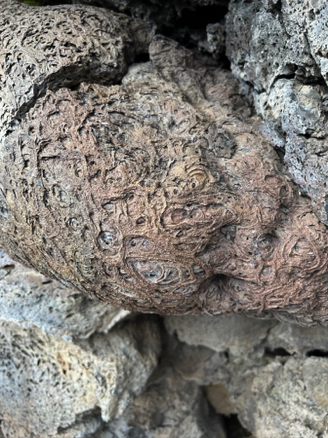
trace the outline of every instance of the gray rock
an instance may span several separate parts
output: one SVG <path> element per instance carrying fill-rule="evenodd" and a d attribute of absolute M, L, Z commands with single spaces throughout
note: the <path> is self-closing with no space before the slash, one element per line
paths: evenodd
<path fill-rule="evenodd" d="M 186 316 L 180 317 L 165 317 L 165 324 L 171 335 L 176 334 L 180 340 L 191 345 L 182 344 L 176 347 L 169 357 L 169 361 L 181 377 L 207 386 L 207 397 L 218 412 L 228 414 L 236 413 L 243 426 L 257 438 L 308 438 L 327 437 L 327 422 L 328 390 L 326 383 L 328 376 L 327 329 L 323 327 L 302 327 L 269 321 L 254 321 L 243 316 L 213 318 Z M 216 371 L 211 367 L 211 363 L 216 365 Z"/>
<path fill-rule="evenodd" d="M 239 416 L 243 423 L 253 432 L 256 437 L 267 438 L 281 437 L 285 438 L 316 438 L 320 436 L 327 437 L 327 422 L 325 398 L 320 391 L 324 391 L 322 380 L 325 376 L 322 372 L 327 372 L 327 361 L 316 358 L 301 359 L 289 358 L 286 362 L 276 359 L 267 365 L 260 368 L 249 370 L 248 374 L 253 374 L 253 378 L 248 378 L 248 389 L 244 382 L 242 393 L 236 390 L 229 396 L 233 404 L 238 405 Z M 240 384 L 246 375 L 241 375 L 237 377 Z"/>
<path fill-rule="evenodd" d="M 199 386 L 193 382 L 188 381 L 178 378 L 171 374 L 150 383 L 146 391 L 134 401 L 119 420 L 110 423 L 109 429 L 114 434 L 111 435 L 106 432 L 99 436 L 99 438 L 109 438 L 113 437 L 122 438 L 130 437 L 143 438 L 226 438 L 222 421 L 219 416 L 210 415 L 207 402 Z"/>
<path fill-rule="evenodd" d="M 56 435 L 67 437 L 87 436 L 85 432 L 91 429 L 97 430 L 102 421 L 107 422 L 122 414 L 124 410 L 143 389 L 149 376 L 155 367 L 160 349 L 160 338 L 156 322 L 149 320 L 130 322 L 120 328 L 116 328 L 106 335 L 96 334 L 86 340 L 76 343 L 69 342 L 58 336 L 46 334 L 42 329 L 34 327 L 29 329 L 23 328 L 12 322 L 1 322 L 0 329 L 1 356 L 0 361 L 0 411 L 2 415 L 1 428 L 7 438 L 48 437 Z M 81 422 L 83 415 L 90 416 L 89 421 Z"/>
<path fill-rule="evenodd" d="M 221 317 L 217 318 L 206 316 L 199 317 L 186 315 L 181 317 L 169 316 L 165 316 L 165 324 L 168 332 L 172 334 L 176 331 L 179 340 L 193 346 L 200 345 L 210 348 L 217 352 L 229 351 L 232 355 L 239 356 L 246 355 L 252 352 L 266 337 L 269 330 L 278 323 L 273 320 L 260 320 L 249 318 L 246 316 L 239 315 L 228 317 Z"/>
<path fill-rule="evenodd" d="M 326 22 L 328 7 L 324 0 L 315 1 L 307 0 L 300 2 L 265 0 L 258 0 L 248 3 L 237 0 L 231 2 L 226 24 L 227 38 L 227 54 L 230 59 L 233 73 L 248 87 L 247 93 L 251 95 L 257 112 L 266 120 L 275 125 L 282 131 L 285 138 L 285 161 L 287 168 L 294 180 L 300 187 L 302 192 L 310 197 L 317 213 L 323 223 L 328 224 L 327 190 L 326 183 L 328 173 L 327 168 L 327 136 L 328 132 L 326 123 L 327 101 L 328 66 L 326 57 L 327 47 L 327 33 Z M 276 146 L 281 147 L 281 139 L 270 133 L 271 139 Z"/>
<path fill-rule="evenodd" d="M 316 350 L 323 353 L 328 352 L 328 329 L 325 327 L 302 327 L 294 324 L 280 323 L 271 329 L 268 338 L 268 342 L 271 349 L 285 348 L 290 354 L 304 355 L 304 356 Z"/>
<path fill-rule="evenodd" d="M 107 333 L 115 324 L 130 313 L 101 302 L 93 301 L 75 289 L 67 288 L 57 281 L 49 279 L 41 274 L 14 261 L 0 248 L 0 320 L 19 324 L 23 328 L 37 327 L 50 334 L 55 334 L 70 339 L 87 338 L 95 332 Z"/>

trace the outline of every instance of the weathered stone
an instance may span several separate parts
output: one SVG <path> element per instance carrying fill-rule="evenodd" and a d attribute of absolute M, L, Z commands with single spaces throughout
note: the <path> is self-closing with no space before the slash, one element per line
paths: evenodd
<path fill-rule="evenodd" d="M 81 293 L 74 289 L 65 287 L 59 282 L 52 280 L 33 270 L 23 266 L 9 258 L 4 251 L 0 249 L 0 320 L 17 323 L 21 328 L 27 328 L 35 326 L 50 334 L 56 334 L 63 337 L 76 339 L 89 337 L 95 332 L 107 333 L 116 323 L 128 315 L 127 311 L 99 302 L 91 300 Z"/>
<path fill-rule="evenodd" d="M 202 317 L 186 315 L 187 316 L 165 316 L 165 325 L 168 331 L 171 335 L 176 333 L 179 340 L 193 346 L 205 346 L 217 352 L 223 352 L 227 351 L 234 356 L 243 356 L 252 353 L 263 341 L 267 337 L 269 330 L 278 323 L 274 320 L 259 320 L 240 315 L 225 317 L 215 318 L 208 316 L 202 316 Z"/>
<path fill-rule="evenodd" d="M 40 8 L 26 5 L 13 0 L 0 0 L 0 74 L 2 79 L 1 88 L 0 115 L 1 133 L 14 129 L 24 115 L 47 90 L 56 90 L 62 87 L 71 87 L 82 82 L 112 83 L 120 80 L 137 54 L 147 52 L 152 32 L 150 25 L 140 20 L 135 20 L 123 15 L 97 8 L 75 5 L 48 6 Z M 14 21 L 9 17 L 15 17 Z"/>
<path fill-rule="evenodd" d="M 326 121 L 328 84 L 328 71 L 326 55 L 327 47 L 327 33 L 326 20 L 328 8 L 326 1 L 315 1 L 307 0 L 300 2 L 290 1 L 258 0 L 251 2 L 233 0 L 230 4 L 230 12 L 227 17 L 227 53 L 230 59 L 233 73 L 244 83 L 248 84 L 248 94 L 252 97 L 257 111 L 272 127 L 270 137 L 276 145 L 277 131 L 281 131 L 284 135 L 278 139 L 279 147 L 285 146 L 285 163 L 295 182 L 300 185 L 302 192 L 310 196 L 313 205 L 321 221 L 328 225 L 327 207 L 328 191 L 326 184 L 327 176 L 327 125 Z"/>
<path fill-rule="evenodd" d="M 132 437 L 147 438 L 226 438 L 222 421 L 219 416 L 210 415 L 208 407 L 208 403 L 204 397 L 200 388 L 197 384 L 180 379 L 171 374 L 150 383 L 146 391 L 133 402 L 120 419 L 111 423 L 109 428 L 113 433 L 113 435 L 102 434 L 99 438 L 106 438 L 112 436 L 119 438 Z"/>
<path fill-rule="evenodd" d="M 155 367 L 160 349 L 160 339 L 157 324 L 153 321 L 130 322 L 119 328 L 115 328 L 106 335 L 95 334 L 87 340 L 73 343 L 55 335 L 46 334 L 43 330 L 35 327 L 27 329 L 10 322 L 1 322 L 0 329 L 1 357 L 0 362 L 0 411 L 2 415 L 1 428 L 7 438 L 43 438 L 56 435 L 70 437 L 86 436 L 86 431 L 99 428 L 102 424 L 122 415 L 124 410 L 143 389 L 149 376 Z M 83 435 L 76 434 L 79 429 L 83 431 Z"/>
<path fill-rule="evenodd" d="M 176 334 L 182 340 L 194 346 L 178 345 L 168 357 L 168 361 L 178 373 L 180 377 L 203 384 L 201 380 L 206 375 L 207 396 L 219 413 L 236 413 L 243 426 L 258 438 L 315 438 L 327 435 L 327 419 L 326 412 L 328 401 L 326 384 L 328 369 L 328 360 L 326 346 L 327 329 L 323 327 L 300 327 L 278 322 L 268 327 L 269 321 L 257 321 L 258 340 L 255 331 L 249 338 L 245 317 L 240 315 L 232 318 L 180 317 L 165 317 L 165 322 L 171 334 Z M 221 355 L 214 357 L 218 372 L 212 373 L 209 362 L 212 357 L 209 349 L 202 350 L 204 344 L 221 351 Z M 245 350 L 244 344 L 247 337 L 249 345 Z M 249 318 L 249 328 L 253 321 Z M 186 364 L 181 366 L 184 357 Z M 237 346 L 241 346 L 239 355 Z M 313 337 L 313 345 L 309 344 Z"/>
<path fill-rule="evenodd" d="M 120 85 L 81 84 L 69 90 L 64 75 L 55 88 L 44 82 L 43 96 L 34 95 L 33 107 L 21 106 L 21 117 L 1 138 L 2 165 L 0 169 L 1 189 L 0 223 L 2 228 L 1 242 L 19 260 L 90 295 L 126 309 L 162 313 L 206 313 L 215 314 L 245 312 L 258 315 L 269 313 L 305 324 L 326 323 L 328 312 L 325 296 L 328 278 L 327 231 L 313 214 L 308 200 L 300 196 L 283 172 L 274 150 L 257 131 L 258 121 L 247 117 L 250 111 L 237 92 L 237 84 L 228 73 L 216 67 L 216 63 L 200 56 L 163 37 L 156 37 L 149 46 L 151 62 L 132 67 Z M 12 66 L 12 77 L 17 77 L 17 93 L 26 63 Z M 141 32 L 132 45 L 149 38 L 149 29 L 131 21 Z M 97 14 L 99 10 L 78 6 L 73 15 Z M 125 63 L 117 58 L 115 66 L 121 65 L 120 73 L 106 77 L 107 82 L 123 72 Z M 1 39 L 6 45 L 11 26 L 5 24 Z M 118 25 L 129 19 L 110 14 L 109 18 Z M 75 48 L 74 54 L 65 56 L 65 65 L 75 65 Z M 99 62 L 104 48 L 95 48 L 95 57 Z M 113 47 L 116 36 L 109 36 L 108 47 Z M 60 48 L 50 56 L 61 59 Z M 53 37 L 51 23 L 47 34 Z M 61 77 L 62 70 L 52 75 Z M 126 47 L 123 43 L 116 55 Z M 77 81 L 89 79 L 81 76 Z"/>
<path fill-rule="evenodd" d="M 262 368 L 249 368 L 248 377 L 253 373 L 253 378 L 248 380 L 248 389 L 244 384 L 242 394 L 235 385 L 234 391 L 230 392 L 230 398 L 237 408 L 240 418 L 245 426 L 254 433 L 255 437 L 268 438 L 278 437 L 287 438 L 316 438 L 320 436 L 327 437 L 327 421 L 323 379 L 325 378 L 327 371 L 327 359 L 312 358 L 302 359 L 290 358 L 286 361 L 277 359 Z M 243 382 L 237 377 L 239 385 Z"/>

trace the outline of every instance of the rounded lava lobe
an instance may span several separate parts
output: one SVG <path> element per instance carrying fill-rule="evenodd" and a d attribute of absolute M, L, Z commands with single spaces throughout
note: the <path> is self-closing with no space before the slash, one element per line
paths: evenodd
<path fill-rule="evenodd" d="M 214 313 L 285 311 L 307 312 L 316 306 L 315 298 L 324 281 L 318 281 L 327 271 L 327 232 L 313 214 L 306 199 L 298 196 L 288 179 L 281 173 L 274 153 L 256 131 L 256 122 L 250 119 L 247 124 L 234 115 L 230 96 L 236 94 L 235 83 L 228 74 L 193 59 L 189 52 L 168 40 L 157 37 L 151 49 L 152 63 L 133 67 L 121 86 L 81 85 L 73 90 L 62 88 L 39 97 L 19 123 L 19 127 L 4 138 L 0 199 L 1 243 L 18 257 L 48 275 L 57 277 L 100 299 L 133 310 L 162 313 Z M 186 99 L 188 74 L 197 79 L 199 90 Z M 206 100 L 207 89 L 221 100 Z M 180 62 L 163 62 L 170 57 Z"/>

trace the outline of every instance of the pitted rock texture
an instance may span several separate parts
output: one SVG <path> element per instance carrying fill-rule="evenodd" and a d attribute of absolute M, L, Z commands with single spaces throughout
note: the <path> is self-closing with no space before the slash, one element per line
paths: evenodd
<path fill-rule="evenodd" d="M 32 326 L 39 327 L 51 334 L 55 334 L 66 339 L 84 339 L 90 337 L 94 332 L 106 333 L 117 323 L 129 315 L 127 311 L 107 305 L 98 301 L 91 300 L 83 294 L 72 288 L 67 288 L 57 281 L 52 280 L 33 270 L 23 266 L 9 258 L 4 251 L 0 249 L 0 319 L 19 324 L 20 327 L 28 328 Z"/>
<path fill-rule="evenodd" d="M 81 84 L 69 90 L 64 81 L 58 89 L 47 88 L 1 138 L 1 242 L 17 259 L 94 297 L 129 310 L 162 313 L 195 313 L 226 314 L 244 311 L 254 314 L 269 313 L 305 324 L 326 323 L 328 312 L 325 296 L 327 288 L 327 231 L 314 215 L 308 200 L 300 196 L 290 180 L 281 171 L 279 161 L 272 147 L 257 131 L 258 121 L 248 118 L 249 109 L 238 93 L 237 84 L 228 73 L 217 68 L 215 62 L 201 57 L 168 39 L 157 36 L 149 47 L 151 62 L 133 66 L 120 85 Z M 79 5 L 76 14 L 83 14 L 83 7 Z"/>
<path fill-rule="evenodd" d="M 58 336 L 49 334 L 37 327 L 25 328 L 15 323 L 1 320 L 0 325 L 1 356 L 0 361 L 0 400 L 1 426 L 6 438 L 43 438 L 57 435 L 69 438 L 78 437 L 79 426 L 86 430 L 99 427 L 102 421 L 107 422 L 121 415 L 134 398 L 140 394 L 156 365 L 161 345 L 158 327 L 154 321 L 149 320 L 130 322 L 119 328 L 115 328 L 106 335 L 94 334 L 90 338 L 73 343 Z"/>
<path fill-rule="evenodd" d="M 0 73 L 1 79 L 0 118 L 1 132 L 6 132 L 14 127 L 29 108 L 33 106 L 37 98 L 49 90 L 57 90 L 58 88 L 74 86 L 82 81 L 102 83 L 120 81 L 127 69 L 128 64 L 132 62 L 137 54 L 147 52 L 152 32 L 151 26 L 143 21 L 131 19 L 125 15 L 87 6 L 69 5 L 42 7 L 32 7 L 13 0 L 0 0 Z"/>
<path fill-rule="evenodd" d="M 247 431 L 251 432 L 255 438 L 327 438 L 327 386 L 328 364 L 327 327 L 304 327 L 273 321 L 255 321 L 242 315 L 235 316 L 231 322 L 229 318 L 213 318 L 206 316 L 187 316 L 182 317 L 166 316 L 165 323 L 170 333 L 174 333 L 179 340 L 188 343 L 179 346 L 169 355 L 168 362 L 181 378 L 206 386 L 208 396 L 219 413 L 237 413 L 240 421 L 246 429 L 245 434 L 239 437 L 248 437 Z M 226 400 L 224 405 L 218 402 L 223 396 Z M 260 337 L 255 337 L 257 331 Z M 230 331 L 233 324 L 234 330 Z"/>
<path fill-rule="evenodd" d="M 227 16 L 226 27 L 227 54 L 230 59 L 233 74 L 241 80 L 244 90 L 254 102 L 256 110 L 268 123 L 262 129 L 276 146 L 283 149 L 285 153 L 284 159 L 289 172 L 302 191 L 310 197 L 315 210 L 321 221 L 328 225 L 327 152 L 327 101 L 328 89 L 327 38 L 328 34 L 327 21 L 328 5 L 325 1 L 259 0 L 248 2 L 233 0 L 230 4 L 230 11 Z"/>

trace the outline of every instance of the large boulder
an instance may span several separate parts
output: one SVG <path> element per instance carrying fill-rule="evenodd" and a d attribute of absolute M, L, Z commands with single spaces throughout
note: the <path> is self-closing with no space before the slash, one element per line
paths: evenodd
<path fill-rule="evenodd" d="M 93 297 L 126 309 L 160 313 L 191 313 L 229 314 L 243 311 L 259 315 L 270 314 L 308 324 L 326 322 L 328 313 L 325 292 L 327 288 L 327 231 L 313 213 L 308 200 L 300 196 L 297 189 L 283 172 L 274 148 L 257 132 L 258 120 L 249 117 L 249 109 L 238 93 L 238 83 L 214 62 L 182 47 L 169 39 L 159 36 L 153 39 L 149 48 L 150 62 L 132 66 L 128 74 L 122 77 L 129 61 L 136 53 L 144 50 L 151 33 L 148 25 L 124 16 L 81 5 L 42 8 L 43 14 L 32 14 L 27 6 L 17 4 L 17 13 L 28 28 L 35 21 L 33 39 L 4 19 L 10 8 L 2 3 L 1 63 L 11 74 L 3 87 L 0 115 L 3 120 L 3 132 L 0 139 L 0 202 L 1 242 L 16 259 Z M 74 33 L 63 19 L 68 12 L 71 20 L 86 28 L 86 35 L 82 40 L 75 25 Z M 17 45 L 20 51 L 17 61 L 8 65 L 9 55 Z M 38 45 L 44 49 L 37 60 Z M 120 79 L 122 84 L 111 85 Z"/>

